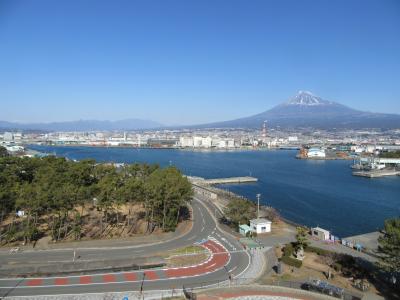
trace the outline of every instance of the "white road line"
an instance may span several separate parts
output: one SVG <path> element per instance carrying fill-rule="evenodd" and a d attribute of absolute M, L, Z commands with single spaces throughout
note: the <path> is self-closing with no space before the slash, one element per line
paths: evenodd
<path fill-rule="evenodd" d="M 208 269 L 216 265 L 216 263 L 215 263 L 211 265 L 207 267 L 205 268 Z"/>
<path fill-rule="evenodd" d="M 230 270 L 227 272 L 229 273 L 233 272 L 237 267 L 236 265 L 235 267 L 234 267 Z"/>

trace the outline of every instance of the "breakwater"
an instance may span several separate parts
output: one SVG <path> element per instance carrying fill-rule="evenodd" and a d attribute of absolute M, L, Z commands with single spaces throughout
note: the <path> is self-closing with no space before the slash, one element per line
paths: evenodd
<path fill-rule="evenodd" d="M 257 178 L 248 176 L 243 176 L 245 177 L 237 177 L 221 178 L 207 179 L 199 177 L 192 177 L 192 182 L 197 182 L 203 184 L 213 185 L 218 184 L 237 184 L 244 183 L 257 182 L 258 180 Z"/>

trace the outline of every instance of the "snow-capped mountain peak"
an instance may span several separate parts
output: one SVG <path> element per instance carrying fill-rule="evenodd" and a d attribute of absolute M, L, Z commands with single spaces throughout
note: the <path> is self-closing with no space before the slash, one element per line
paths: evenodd
<path fill-rule="evenodd" d="M 299 91 L 297 95 L 296 96 L 285 103 L 287 105 L 303 105 L 308 106 L 323 105 L 332 104 L 332 102 L 326 101 L 319 97 L 308 91 Z"/>

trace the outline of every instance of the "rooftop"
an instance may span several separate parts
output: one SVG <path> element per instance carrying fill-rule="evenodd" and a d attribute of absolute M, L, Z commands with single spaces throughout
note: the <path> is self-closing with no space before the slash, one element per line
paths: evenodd
<path fill-rule="evenodd" d="M 251 230 L 251 227 L 246 224 L 242 224 L 238 226 L 240 227 L 240 228 L 247 231 Z"/>
<path fill-rule="evenodd" d="M 271 221 L 264 218 L 257 218 L 259 219 L 254 219 L 250 220 L 250 223 L 257 224 L 261 224 L 272 223 Z"/>
<path fill-rule="evenodd" d="M 319 227 L 315 227 L 311 229 L 314 230 L 320 231 L 326 233 L 331 233 L 329 231 Z"/>

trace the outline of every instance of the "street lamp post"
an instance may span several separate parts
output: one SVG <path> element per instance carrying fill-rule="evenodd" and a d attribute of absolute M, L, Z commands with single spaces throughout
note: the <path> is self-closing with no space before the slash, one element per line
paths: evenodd
<path fill-rule="evenodd" d="M 143 295 L 143 298 L 144 300 L 143 289 L 145 277 L 146 276 L 145 272 L 143 272 L 143 276 L 140 289 L 140 295 Z"/>
<path fill-rule="evenodd" d="M 227 269 L 225 265 L 224 268 L 224 269 L 228 275 L 229 283 L 229 287 L 231 285 L 232 277 L 228 270 Z"/>
<path fill-rule="evenodd" d="M 259 219 L 259 207 L 260 197 L 262 195 L 258 193 L 256 196 L 257 198 L 257 219 Z"/>

